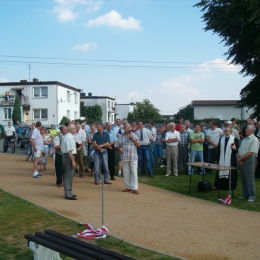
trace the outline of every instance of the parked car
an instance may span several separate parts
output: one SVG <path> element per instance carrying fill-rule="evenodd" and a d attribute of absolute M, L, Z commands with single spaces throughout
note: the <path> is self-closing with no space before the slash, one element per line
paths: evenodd
<path fill-rule="evenodd" d="M 30 128 L 29 126 L 25 126 L 27 127 L 22 127 L 21 129 L 21 133 L 18 138 L 18 147 L 23 148 L 21 147 L 25 147 L 23 146 L 26 145 L 28 141 L 28 135 Z"/>

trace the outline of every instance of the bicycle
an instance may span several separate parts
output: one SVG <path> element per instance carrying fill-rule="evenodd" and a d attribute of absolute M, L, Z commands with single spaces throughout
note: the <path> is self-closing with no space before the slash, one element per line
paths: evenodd
<path fill-rule="evenodd" d="M 5 154 L 8 150 L 8 148 L 10 148 L 12 153 L 15 153 L 15 139 L 10 139 L 6 145 L 5 141 L 3 144 L 3 150 Z"/>

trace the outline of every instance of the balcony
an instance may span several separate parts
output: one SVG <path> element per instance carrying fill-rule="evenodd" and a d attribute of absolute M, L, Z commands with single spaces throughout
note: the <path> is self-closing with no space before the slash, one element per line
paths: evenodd
<path fill-rule="evenodd" d="M 108 107 L 108 113 L 110 114 L 115 112 L 115 107 Z"/>
<path fill-rule="evenodd" d="M 2 95 L 1 97 L 0 95 L 0 106 L 13 106 L 14 104 L 15 97 L 14 95 L 10 95 L 6 96 Z M 27 96 L 22 95 L 20 100 L 20 104 L 24 106 L 25 105 L 29 105 L 29 97 Z"/>

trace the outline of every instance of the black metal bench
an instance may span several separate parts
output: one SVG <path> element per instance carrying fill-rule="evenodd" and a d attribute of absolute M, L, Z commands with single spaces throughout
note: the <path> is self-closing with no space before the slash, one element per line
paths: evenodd
<path fill-rule="evenodd" d="M 36 232 L 35 235 L 27 234 L 23 237 L 28 240 L 28 246 L 31 241 L 37 245 L 41 245 L 43 247 L 73 258 L 79 260 L 92 259 L 117 260 L 115 259 L 122 260 L 133 260 L 133 258 L 128 257 L 106 249 L 97 246 L 80 240 L 76 238 L 70 237 L 52 230 L 45 230 L 44 233 L 40 232 Z"/>

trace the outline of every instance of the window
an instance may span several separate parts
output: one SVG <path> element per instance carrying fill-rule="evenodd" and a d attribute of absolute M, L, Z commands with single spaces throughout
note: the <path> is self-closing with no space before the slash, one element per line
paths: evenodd
<path fill-rule="evenodd" d="M 48 96 L 48 88 L 46 87 L 34 87 L 33 90 L 33 97 L 39 98 L 37 97 L 47 98 Z"/>
<path fill-rule="evenodd" d="M 70 119 L 70 110 L 67 110 L 67 118 Z"/>
<path fill-rule="evenodd" d="M 67 91 L 67 101 L 70 102 L 70 91 Z"/>
<path fill-rule="evenodd" d="M 78 119 L 78 114 L 75 110 L 74 115 L 74 119 Z"/>
<path fill-rule="evenodd" d="M 108 108 L 110 108 L 110 101 L 108 101 Z"/>
<path fill-rule="evenodd" d="M 4 108 L 4 119 L 9 120 L 12 118 L 12 109 L 10 108 Z"/>
<path fill-rule="evenodd" d="M 78 103 L 77 97 L 78 99 L 78 93 L 74 92 L 74 102 L 77 103 Z"/>
<path fill-rule="evenodd" d="M 114 123 L 114 117 L 112 113 L 111 116 L 111 122 Z"/>
<path fill-rule="evenodd" d="M 34 109 L 33 111 L 33 115 L 34 119 L 47 119 L 48 117 L 48 115 L 47 117 L 48 113 L 47 109 Z"/>

